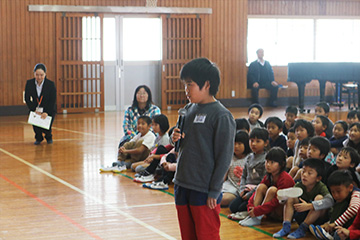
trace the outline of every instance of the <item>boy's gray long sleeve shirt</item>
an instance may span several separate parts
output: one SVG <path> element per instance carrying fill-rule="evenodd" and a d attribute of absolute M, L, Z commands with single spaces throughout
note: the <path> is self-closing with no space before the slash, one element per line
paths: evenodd
<path fill-rule="evenodd" d="M 185 107 L 186 111 L 184 126 L 185 137 L 181 139 L 176 171 L 174 179 L 174 183 L 185 188 L 201 192 L 208 193 L 208 197 L 217 199 L 221 192 L 225 174 L 229 168 L 233 154 L 234 149 L 235 127 L 235 122 L 232 115 L 220 102 L 216 101 L 208 104 L 189 104 Z"/>

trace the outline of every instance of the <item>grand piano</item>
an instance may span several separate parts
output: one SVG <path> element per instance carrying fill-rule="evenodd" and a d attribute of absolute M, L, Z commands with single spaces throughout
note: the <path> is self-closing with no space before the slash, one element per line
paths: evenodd
<path fill-rule="evenodd" d="M 287 81 L 296 83 L 298 87 L 299 107 L 301 112 L 305 111 L 304 110 L 304 101 L 305 85 L 312 80 L 318 80 L 320 88 L 320 101 L 324 101 L 324 97 L 326 81 L 337 83 L 336 86 L 341 89 L 341 84 L 351 82 L 357 82 L 358 86 L 358 96 L 360 96 L 360 86 L 359 88 L 360 80 L 360 63 L 346 62 L 307 62 L 305 63 L 288 63 L 288 77 Z M 358 97 L 358 103 L 360 107 L 360 97 Z"/>

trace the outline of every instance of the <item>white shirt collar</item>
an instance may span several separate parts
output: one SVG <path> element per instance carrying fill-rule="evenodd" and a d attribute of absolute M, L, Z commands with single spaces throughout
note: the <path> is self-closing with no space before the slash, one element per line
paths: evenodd
<path fill-rule="evenodd" d="M 260 59 L 257 59 L 257 62 L 261 64 L 263 67 L 265 63 L 265 60 L 261 61 Z"/>
<path fill-rule="evenodd" d="M 45 81 L 45 78 L 40 85 L 41 86 L 38 85 L 36 79 L 35 80 L 36 89 L 38 97 L 40 97 L 42 91 L 43 85 Z"/>

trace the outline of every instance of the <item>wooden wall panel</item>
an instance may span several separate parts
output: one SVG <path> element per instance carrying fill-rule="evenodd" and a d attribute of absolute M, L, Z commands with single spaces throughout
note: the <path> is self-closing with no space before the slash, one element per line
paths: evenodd
<path fill-rule="evenodd" d="M 28 12 L 27 6 L 31 4 L 76 5 L 121 6 L 145 6 L 146 0 L 0 0 L 0 12 L 1 16 L 0 27 L 1 32 L 0 39 L 0 89 L 2 93 L 0 97 L 0 106 L 13 106 L 22 105 L 22 93 L 24 89 L 26 80 L 33 77 L 32 68 L 38 62 L 43 62 L 48 68 L 47 78 L 54 80 L 56 75 L 56 62 L 55 13 Z M 165 0 L 158 0 L 158 6 L 169 7 L 208 7 L 213 9 L 213 14 L 204 16 L 204 26 L 203 33 L 206 38 L 202 43 L 203 57 L 208 57 L 220 67 L 222 74 L 222 82 L 217 98 L 231 98 L 231 90 L 236 90 L 236 98 L 241 98 L 246 96 L 244 89 L 246 85 L 246 38 L 247 0 L 199 0 L 193 1 L 175 0 L 171 1 Z"/>

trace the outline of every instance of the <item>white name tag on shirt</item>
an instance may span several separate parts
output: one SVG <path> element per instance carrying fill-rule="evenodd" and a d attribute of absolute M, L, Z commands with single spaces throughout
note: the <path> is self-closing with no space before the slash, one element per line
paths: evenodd
<path fill-rule="evenodd" d="M 36 112 L 43 113 L 43 107 L 37 107 L 36 110 Z"/>
<path fill-rule="evenodd" d="M 194 121 L 194 123 L 204 123 L 206 119 L 206 115 L 204 114 L 198 114 L 200 115 L 196 115 Z"/>

